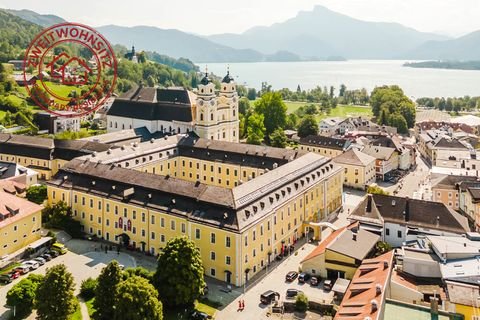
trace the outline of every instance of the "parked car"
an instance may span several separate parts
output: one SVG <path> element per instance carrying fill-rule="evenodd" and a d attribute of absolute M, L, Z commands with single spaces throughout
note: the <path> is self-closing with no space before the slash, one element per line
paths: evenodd
<path fill-rule="evenodd" d="M 41 257 L 38 257 L 32 260 L 35 261 L 39 263 L 40 265 L 44 265 L 46 262 L 46 260 L 45 259 Z"/>
<path fill-rule="evenodd" d="M 275 301 L 276 297 L 280 298 L 280 294 L 277 292 L 270 290 L 267 291 L 260 295 L 260 302 L 267 305 L 273 303 L 271 302 Z"/>
<path fill-rule="evenodd" d="M 281 255 L 277 255 L 275 259 L 278 261 L 281 261 L 283 258 L 283 256 Z"/>
<path fill-rule="evenodd" d="M 310 275 L 306 273 L 302 273 L 304 272 L 300 273 L 298 277 L 298 281 L 299 283 L 303 283 L 308 282 L 309 278 L 310 280 Z"/>
<path fill-rule="evenodd" d="M 191 313 L 190 319 L 195 320 L 202 320 L 211 319 L 212 317 L 207 314 L 206 313 L 195 310 Z"/>
<path fill-rule="evenodd" d="M 8 274 L 12 279 L 16 279 L 20 277 L 20 273 L 17 271 L 13 270 L 8 273 Z"/>
<path fill-rule="evenodd" d="M 3 274 L 1 275 L 0 276 L 0 283 L 8 284 L 12 282 L 13 279 L 7 274 Z"/>
<path fill-rule="evenodd" d="M 23 265 L 31 266 L 30 267 L 31 270 L 35 270 L 39 268 L 40 264 L 39 262 L 32 260 L 27 261 L 23 262 Z"/>
<path fill-rule="evenodd" d="M 28 273 L 31 269 L 31 267 L 27 265 L 22 265 L 17 267 L 13 270 L 19 272 L 20 276 L 21 275 Z"/>
<path fill-rule="evenodd" d="M 286 294 L 286 299 L 292 299 L 297 298 L 295 297 L 299 294 L 304 292 L 301 291 L 296 289 L 287 289 Z"/>
<path fill-rule="evenodd" d="M 286 281 L 289 282 L 290 282 L 296 279 L 298 275 L 298 273 L 294 271 L 291 271 L 287 273 L 286 277 Z"/>
<path fill-rule="evenodd" d="M 318 285 L 320 281 L 318 277 L 314 276 L 312 276 L 310 280 L 310 285 L 315 286 L 317 286 Z"/>
<path fill-rule="evenodd" d="M 52 260 L 52 256 L 48 253 L 45 253 L 40 256 L 40 257 L 44 259 L 45 261 L 49 261 Z"/>
<path fill-rule="evenodd" d="M 60 253 L 54 250 L 52 250 L 47 253 L 53 258 L 55 258 L 59 256 L 60 254 Z"/>
<path fill-rule="evenodd" d="M 53 244 L 51 248 L 52 251 L 56 251 L 60 254 L 62 255 L 67 253 L 68 251 L 68 250 L 65 246 L 65 245 L 58 242 L 57 242 Z"/>
<path fill-rule="evenodd" d="M 326 279 L 323 284 L 323 289 L 326 291 L 330 291 L 332 289 L 333 285 L 333 281 L 328 279 Z"/>

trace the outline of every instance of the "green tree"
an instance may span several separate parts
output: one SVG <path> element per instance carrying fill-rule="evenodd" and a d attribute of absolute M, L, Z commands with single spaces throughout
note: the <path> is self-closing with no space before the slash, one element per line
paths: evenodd
<path fill-rule="evenodd" d="M 298 124 L 298 116 L 294 113 L 290 113 L 292 114 L 288 114 L 286 124 L 285 129 L 288 129 L 295 130 Z"/>
<path fill-rule="evenodd" d="M 97 320 L 109 320 L 114 318 L 115 312 L 115 303 L 118 290 L 117 286 L 122 281 L 122 272 L 117 261 L 113 260 L 103 269 L 97 280 L 98 282 L 95 291 L 94 307 L 96 311 L 93 317 Z"/>
<path fill-rule="evenodd" d="M 339 91 L 339 97 L 344 97 L 347 87 L 343 84 L 341 84 Z"/>
<path fill-rule="evenodd" d="M 274 147 L 285 148 L 287 145 L 287 137 L 282 129 L 276 129 L 270 136 L 270 145 Z"/>
<path fill-rule="evenodd" d="M 389 117 L 389 125 L 397 128 L 399 134 L 404 134 L 408 133 L 407 121 L 405 119 L 402 115 L 395 113 Z"/>
<path fill-rule="evenodd" d="M 284 128 L 286 123 L 287 113 L 287 107 L 283 101 L 282 96 L 279 92 L 268 92 L 264 94 L 259 100 L 255 102 L 255 112 L 264 116 L 264 123 L 266 130 L 266 134 L 269 135 L 277 128 Z"/>
<path fill-rule="evenodd" d="M 45 225 L 49 227 L 63 229 L 73 237 L 78 238 L 82 236 L 81 225 L 79 221 L 73 219 L 72 215 L 72 211 L 71 207 L 67 205 L 65 201 L 60 201 L 52 205 L 47 205 L 42 211 L 42 221 Z"/>
<path fill-rule="evenodd" d="M 16 308 L 16 318 L 24 318 L 32 312 L 38 284 L 43 281 L 43 275 L 36 275 L 30 274 L 27 278 L 23 279 L 12 287 L 7 293 L 6 300 L 8 306 Z"/>
<path fill-rule="evenodd" d="M 411 128 L 414 126 L 416 113 L 414 102 L 408 98 L 400 87 L 394 85 L 392 86 L 388 86 L 376 87 L 372 92 L 370 99 L 370 103 L 372 107 L 372 113 L 377 119 L 382 121 L 386 118 L 390 119 L 392 114 L 397 114 L 401 116 L 406 120 L 407 128 Z M 386 116 L 379 116 L 383 109 L 386 111 Z M 397 122 L 398 117 L 396 117 L 394 122 Z"/>
<path fill-rule="evenodd" d="M 372 185 L 367 187 L 367 193 L 370 194 L 388 195 L 389 193 L 377 185 Z"/>
<path fill-rule="evenodd" d="M 30 91 L 30 95 L 33 103 L 37 104 L 37 103 L 45 107 L 48 107 L 51 98 L 50 97 L 49 93 L 43 89 L 39 86 L 32 86 L 31 90 Z"/>
<path fill-rule="evenodd" d="M 163 320 L 162 304 L 158 299 L 158 293 L 154 286 L 148 282 L 148 280 L 138 276 L 132 276 L 118 285 L 118 291 L 115 304 L 115 320 L 145 320 L 143 319 L 159 320 Z"/>
<path fill-rule="evenodd" d="M 239 113 L 244 114 L 242 115 L 246 115 L 249 113 L 250 109 L 250 103 L 248 98 L 243 97 L 239 99 Z"/>
<path fill-rule="evenodd" d="M 65 320 L 69 319 L 70 315 L 74 313 L 78 304 L 74 295 L 74 280 L 72 275 L 63 264 L 59 264 L 52 267 L 47 270 L 44 281 L 38 285 L 36 292 L 35 306 L 37 310 L 37 319 L 42 320 Z"/>
<path fill-rule="evenodd" d="M 264 123 L 264 116 L 260 114 L 254 113 L 248 117 L 247 122 L 247 143 L 250 144 L 260 145 L 264 139 L 266 131 Z"/>
<path fill-rule="evenodd" d="M 299 293 L 296 297 L 295 305 L 295 309 L 300 312 L 305 312 L 308 310 L 308 306 L 309 302 L 307 296 L 303 293 Z"/>
<path fill-rule="evenodd" d="M 248 99 L 252 101 L 256 99 L 257 95 L 256 90 L 255 88 L 248 88 L 247 97 Z"/>
<path fill-rule="evenodd" d="M 387 125 L 389 124 L 388 113 L 390 112 L 385 109 L 387 108 L 382 108 L 380 112 L 379 117 L 377 121 L 378 124 L 381 125 Z"/>
<path fill-rule="evenodd" d="M 80 292 L 81 297 L 85 300 L 89 300 L 93 298 L 95 295 L 96 288 L 98 284 L 98 280 L 90 277 L 82 281 L 81 285 Z"/>
<path fill-rule="evenodd" d="M 29 201 L 39 204 L 42 204 L 47 197 L 47 187 L 44 185 L 33 185 L 28 188 L 26 192 L 26 196 Z"/>
<path fill-rule="evenodd" d="M 301 120 L 299 125 L 298 126 L 298 135 L 301 137 L 305 137 L 311 135 L 317 135 L 319 130 L 318 124 L 314 116 L 308 115 Z"/>
<path fill-rule="evenodd" d="M 165 303 L 172 306 L 186 305 L 191 306 L 197 298 L 201 296 L 206 285 L 204 279 L 204 270 L 199 249 L 196 247 L 194 242 L 185 237 L 177 237 L 169 240 L 159 256 L 157 270 L 154 276 L 154 284 L 159 293 L 161 300 Z"/>
<path fill-rule="evenodd" d="M 388 252 L 392 250 L 392 249 L 391 245 L 386 242 L 382 241 L 380 241 L 376 243 L 375 248 L 375 256 L 379 256 Z"/>

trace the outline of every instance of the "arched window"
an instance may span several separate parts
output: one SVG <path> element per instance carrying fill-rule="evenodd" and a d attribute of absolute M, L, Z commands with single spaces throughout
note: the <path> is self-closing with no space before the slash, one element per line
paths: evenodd
<path fill-rule="evenodd" d="M 237 115 L 236 114 L 235 108 L 233 111 L 233 116 Z"/>
<path fill-rule="evenodd" d="M 125 129 L 125 124 L 122 124 L 122 130 Z"/>
<path fill-rule="evenodd" d="M 177 133 L 181 133 L 181 130 L 179 126 L 178 129 Z"/>
<path fill-rule="evenodd" d="M 204 119 L 203 111 L 200 115 L 200 121 L 203 121 Z"/>
<path fill-rule="evenodd" d="M 117 128 L 117 122 L 115 122 L 115 128 Z"/>
<path fill-rule="evenodd" d="M 210 119 L 211 117 L 211 121 L 215 120 L 214 119 L 214 116 L 212 112 Z"/>

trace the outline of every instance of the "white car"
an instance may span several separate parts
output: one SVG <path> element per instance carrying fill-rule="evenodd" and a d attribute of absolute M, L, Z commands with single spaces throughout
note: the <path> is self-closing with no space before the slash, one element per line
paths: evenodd
<path fill-rule="evenodd" d="M 35 262 L 38 262 L 40 266 L 41 265 L 43 265 L 47 262 L 46 261 L 45 259 L 41 257 L 38 257 L 32 260 Z"/>
<path fill-rule="evenodd" d="M 33 270 L 38 269 L 40 265 L 39 262 L 32 260 L 24 262 L 23 261 L 23 265 L 28 266 Z"/>

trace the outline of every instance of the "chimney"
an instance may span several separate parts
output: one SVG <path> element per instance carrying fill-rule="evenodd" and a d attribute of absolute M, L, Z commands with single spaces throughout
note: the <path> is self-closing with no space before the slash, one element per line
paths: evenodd
<path fill-rule="evenodd" d="M 353 231 L 352 234 L 352 239 L 353 241 L 357 241 L 357 233 Z"/>
<path fill-rule="evenodd" d="M 375 300 L 371 300 L 371 313 L 373 313 L 377 311 L 378 309 L 378 302 Z"/>
<path fill-rule="evenodd" d="M 409 198 L 407 197 L 405 198 L 406 200 L 404 215 L 405 221 L 409 221 L 409 216 L 410 212 L 409 207 Z"/>
<path fill-rule="evenodd" d="M 376 294 L 377 296 L 381 294 L 382 292 L 382 285 L 378 283 L 377 285 L 376 283 Z"/>
<path fill-rule="evenodd" d="M 389 265 L 388 261 L 384 260 L 383 263 L 383 268 L 386 269 L 387 269 Z"/>
<path fill-rule="evenodd" d="M 367 201 L 366 212 L 369 213 L 372 211 L 372 203 L 373 199 L 372 198 L 372 194 L 368 194 L 367 197 Z"/>

